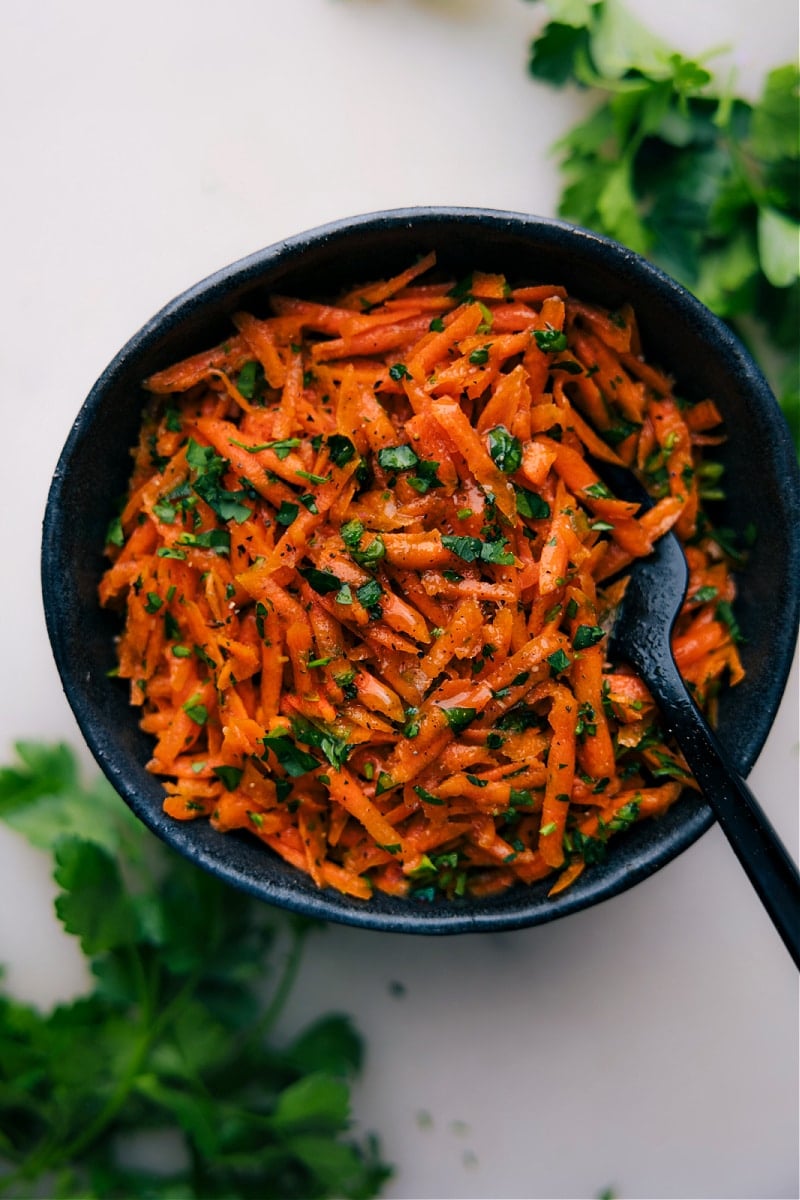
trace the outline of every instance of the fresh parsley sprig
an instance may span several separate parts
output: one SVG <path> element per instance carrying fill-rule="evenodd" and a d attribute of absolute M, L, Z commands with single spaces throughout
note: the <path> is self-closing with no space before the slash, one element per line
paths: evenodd
<path fill-rule="evenodd" d="M 346 1016 L 326 1015 L 285 1046 L 277 1042 L 274 1025 L 290 993 L 310 923 L 285 917 L 217 881 L 155 842 L 102 780 L 83 785 L 68 747 L 21 742 L 15 764 L 0 769 L 0 818 L 53 856 L 58 893 L 55 909 L 66 931 L 78 937 L 95 981 L 91 993 L 46 1013 L 0 994 L 0 1194 L 107 1200 L 114 1197 L 189 1200 L 194 1197 L 322 1198 L 375 1196 L 389 1173 L 372 1138 L 359 1142 L 349 1136 L 349 1085 L 362 1063 L 363 1043 Z M 182 1152 L 172 1169 L 132 1168 L 124 1150 L 133 1138 L 171 1130 Z M 265 1001 L 264 981 L 272 981 Z"/>
<path fill-rule="evenodd" d="M 557 144 L 565 183 L 559 205 L 560 215 L 609 236 L 654 260 L 736 330 L 766 367 L 797 440 L 800 436 L 800 72 L 793 62 L 768 73 L 760 99 L 755 103 L 731 94 L 728 80 L 715 78 L 706 60 L 690 59 L 658 39 L 626 10 L 620 0 L 544 0 L 551 19 L 531 44 L 530 71 L 537 78 L 557 87 L 570 83 L 595 90 L 604 97 L 593 113 L 573 128 Z"/>

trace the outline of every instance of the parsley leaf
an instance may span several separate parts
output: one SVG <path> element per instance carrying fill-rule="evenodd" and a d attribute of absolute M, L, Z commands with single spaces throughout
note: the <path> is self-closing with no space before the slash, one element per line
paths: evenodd
<path fill-rule="evenodd" d="M 443 535 L 441 539 L 443 547 L 467 562 L 473 562 L 480 558 L 483 544 L 479 538 L 463 535 Z"/>
<path fill-rule="evenodd" d="M 26 832 L 53 854 L 57 888 L 56 910 L 67 931 L 78 938 L 86 958 L 92 991 L 45 1014 L 0 994 L 0 1039 L 6 1052 L 0 1101 L 4 1184 L 11 1194 L 51 1194 L 54 1183 L 61 1198 L 108 1196 L 193 1198 L 221 1194 L 233 1200 L 279 1194 L 286 1200 L 375 1197 L 389 1173 L 372 1138 L 354 1139 L 348 1119 L 350 1083 L 361 1067 L 362 1041 L 346 1016 L 327 1014 L 290 1040 L 274 1038 L 274 1024 L 291 990 L 311 924 L 268 908 L 201 871 L 150 836 L 102 779 L 85 787 L 68 747 L 19 743 L 16 763 L 0 769 L 0 813 L 7 821 L 25 811 Z M 177 1139 L 183 1153 L 173 1168 L 130 1168 L 120 1143 L 153 1133 Z"/>
<path fill-rule="evenodd" d="M 221 529 L 214 528 L 195 534 L 186 532 L 180 534 L 178 540 L 182 545 L 186 545 L 215 550 L 218 554 L 227 554 L 230 549 L 230 531 Z M 178 557 L 178 554 L 170 554 L 169 557 Z"/>
<path fill-rule="evenodd" d="M 796 187 L 800 170 L 800 71 L 794 62 L 776 68 L 767 74 L 760 98 L 753 103 L 732 93 L 728 75 L 715 78 L 706 66 L 668 46 L 632 17 L 619 0 L 544 0 L 552 18 L 531 45 L 530 72 L 555 87 L 570 83 L 595 89 L 598 106 L 558 143 L 564 183 L 559 204 L 559 215 L 614 238 L 650 258 L 691 290 L 756 350 L 764 346 L 771 381 L 797 438 L 800 434 L 800 372 L 796 369 L 800 350 L 800 263 L 797 251 L 800 226 Z"/>
<path fill-rule="evenodd" d="M 289 455 L 291 451 L 301 445 L 301 440 L 297 437 L 282 439 L 252 444 L 244 443 L 235 439 L 230 439 L 231 443 L 245 450 L 249 453 L 254 454 L 266 449 L 271 449 L 281 461 L 285 460 Z"/>
<path fill-rule="evenodd" d="M 296 518 L 299 512 L 299 505 L 285 500 L 282 501 L 275 518 L 277 523 L 283 526 L 288 526 L 292 524 Z"/>
<path fill-rule="evenodd" d="M 352 519 L 344 523 L 339 530 L 346 547 L 351 551 L 357 549 L 360 544 L 365 528 L 362 521 L 356 519 Z"/>
<path fill-rule="evenodd" d="M 214 768 L 214 775 L 218 777 L 223 783 L 228 791 L 232 791 L 237 788 L 241 780 L 243 773 L 242 769 L 230 766 L 218 766 Z"/>
<path fill-rule="evenodd" d="M 355 562 L 367 569 L 373 569 L 385 556 L 386 551 L 384 542 L 380 535 L 375 535 L 372 540 L 364 549 L 355 549 L 351 550 L 351 556 Z"/>
<path fill-rule="evenodd" d="M 569 657 L 563 649 L 559 649 L 547 656 L 547 660 L 554 674 L 561 673 L 570 666 L 570 661 Z"/>
<path fill-rule="evenodd" d="M 421 494 L 426 494 L 429 490 L 443 486 L 436 474 L 440 463 L 430 460 L 417 462 L 416 474 L 407 476 L 407 482 L 415 490 Z"/>
<path fill-rule="evenodd" d="M 406 444 L 401 444 L 393 447 L 385 447 L 379 450 L 377 455 L 379 464 L 386 470 L 403 471 L 418 466 L 419 458 L 410 446 Z"/>
<path fill-rule="evenodd" d="M 504 538 L 483 543 L 480 553 L 481 561 L 491 563 L 506 565 L 512 565 L 515 560 L 514 554 L 507 549 L 507 542 Z"/>
<path fill-rule="evenodd" d="M 605 636 L 605 632 L 602 627 L 595 625 L 580 624 L 577 628 L 573 638 L 573 645 L 574 649 L 579 651 L 589 648 L 599 642 Z"/>
<path fill-rule="evenodd" d="M 115 516 L 109 523 L 106 533 L 106 543 L 119 547 L 124 546 L 124 533 L 120 516 Z"/>
<path fill-rule="evenodd" d="M 545 519 L 550 516 L 551 509 L 549 503 L 536 493 L 520 488 L 515 488 L 517 513 L 530 519 L 539 520 Z"/>
<path fill-rule="evenodd" d="M 243 502 L 247 497 L 247 493 L 243 491 L 234 492 L 221 487 L 220 479 L 230 467 L 228 461 L 216 454 L 212 447 L 202 447 L 190 437 L 187 447 L 186 456 L 188 464 L 195 469 L 195 477 L 192 488 L 211 508 L 222 521 L 232 520 L 239 524 L 252 515 L 252 508 Z"/>
<path fill-rule="evenodd" d="M 442 710 L 447 720 L 449 727 L 455 732 L 459 732 L 468 726 L 477 717 L 477 710 L 472 707 L 453 706 L 448 708 L 442 707 Z"/>
<path fill-rule="evenodd" d="M 512 435 L 503 425 L 495 427 L 488 432 L 488 444 L 490 456 L 501 471 L 507 474 L 512 474 L 518 470 L 522 462 L 522 447 L 519 439 Z"/>
<path fill-rule="evenodd" d="M 382 591 L 379 583 L 373 579 L 360 586 L 356 590 L 356 595 L 359 601 L 371 616 L 378 619 L 382 614 L 380 606 L 380 600 L 382 595 Z"/>
<path fill-rule="evenodd" d="M 313 567 L 297 567 L 298 572 L 318 594 L 324 595 L 334 591 L 338 591 L 342 586 L 341 580 L 333 573 Z"/>
<path fill-rule="evenodd" d="M 515 560 L 513 553 L 507 550 L 507 541 L 503 539 L 484 542 L 478 538 L 465 535 L 442 535 L 442 546 L 466 562 L 471 563 L 479 560 L 484 562 L 508 565 L 513 564 Z"/>
<path fill-rule="evenodd" d="M 118 866 L 106 848 L 73 836 L 60 841 L 55 850 L 55 880 L 62 890 L 56 901 L 56 912 L 66 931 L 79 936 L 83 952 L 90 956 L 127 945 L 136 934 L 137 919 L 135 911 L 125 891 Z"/>
<path fill-rule="evenodd" d="M 539 349 L 548 353 L 559 352 L 567 349 L 568 343 L 566 335 L 562 332 L 549 326 L 542 330 L 538 329 L 534 330 L 534 338 Z"/>
<path fill-rule="evenodd" d="M 310 721 L 306 718 L 298 716 L 292 720 L 292 732 L 296 740 L 309 746 L 318 747 L 332 766 L 339 768 L 343 766 L 347 759 L 352 748 L 350 744 L 336 734 L 333 730 Z"/>
<path fill-rule="evenodd" d="M 344 435 L 334 434 L 327 438 L 327 446 L 330 459 L 335 466 L 341 467 L 345 465 L 353 459 L 356 452 L 355 447 L 351 439 Z"/>
<path fill-rule="evenodd" d="M 263 740 L 265 750 L 271 750 L 278 762 L 291 778 L 298 778 L 321 765 L 313 755 L 299 749 L 287 734 L 278 730 L 268 733 Z"/>
<path fill-rule="evenodd" d="M 241 395 L 247 400 L 258 400 L 262 397 L 266 384 L 263 368 L 260 363 L 254 360 L 250 360 L 243 365 L 237 376 L 236 385 Z"/>

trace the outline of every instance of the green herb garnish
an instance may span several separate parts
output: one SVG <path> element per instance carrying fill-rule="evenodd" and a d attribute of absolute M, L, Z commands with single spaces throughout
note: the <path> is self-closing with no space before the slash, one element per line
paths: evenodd
<path fill-rule="evenodd" d="M 222 781 L 227 790 L 232 791 L 240 784 L 243 773 L 243 769 L 224 765 L 213 768 L 213 774 Z"/>
<path fill-rule="evenodd" d="M 371 616 L 378 619 L 382 614 L 380 606 L 380 601 L 382 594 L 382 590 L 379 583 L 375 580 L 370 580 L 356 589 L 356 595 L 359 601 Z"/>
<path fill-rule="evenodd" d="M 402 471 L 411 469 L 417 466 L 419 462 L 419 458 L 412 448 L 407 443 L 391 447 L 385 447 L 379 450 L 377 456 L 379 464 L 387 471 Z"/>
<path fill-rule="evenodd" d="M 548 518 L 551 512 L 549 503 L 536 493 L 518 487 L 515 488 L 517 512 L 522 516 L 535 520 L 540 520 Z"/>
<path fill-rule="evenodd" d="M 599 642 L 605 635 L 605 632 L 601 626 L 595 625 L 579 624 L 573 638 L 573 645 L 574 649 L 579 650 L 587 649 Z"/>
<path fill-rule="evenodd" d="M 283 526 L 288 526 L 292 524 L 296 518 L 299 512 L 299 505 L 286 501 L 282 501 L 275 518 L 277 523 Z"/>
<path fill-rule="evenodd" d="M 337 434 L 333 434 L 327 438 L 327 444 L 329 456 L 331 461 L 335 466 L 340 467 L 344 466 L 354 458 L 356 452 L 355 447 L 351 439 L 343 435 Z"/>
<path fill-rule="evenodd" d="M 244 398 L 250 400 L 259 400 L 263 394 L 266 383 L 263 368 L 260 363 L 254 360 L 250 360 L 243 365 L 237 376 L 236 383 L 237 389 Z"/>
<path fill-rule="evenodd" d="M 477 709 L 470 707 L 458 707 L 460 706 L 446 707 L 440 706 L 445 716 L 449 726 L 455 732 L 459 732 L 468 726 L 477 717 Z"/>
<path fill-rule="evenodd" d="M 563 649 L 559 649 L 548 656 L 547 660 L 553 672 L 557 674 L 567 669 L 570 665 L 570 661 L 569 657 Z"/>
<path fill-rule="evenodd" d="M 522 446 L 518 438 L 512 435 L 502 424 L 490 430 L 488 434 L 488 443 L 490 456 L 501 471 L 507 474 L 512 474 L 518 470 L 522 462 Z"/>
<path fill-rule="evenodd" d="M 90 991 L 47 1012 L 0 995 L 0 1043 L 5 1048 L 0 1110 L 4 1190 L 10 1195 L 57 1195 L 65 1200 L 116 1196 L 192 1200 L 215 1195 L 233 1200 L 278 1195 L 284 1200 L 366 1198 L 376 1195 L 388 1174 L 371 1139 L 355 1139 L 349 1124 L 349 1087 L 361 1064 L 362 1042 L 347 1017 L 328 1014 L 289 1039 L 274 1036 L 275 1023 L 292 992 L 310 923 L 273 910 L 222 883 L 162 845 L 137 822 L 102 778 L 83 785 L 68 747 L 18 743 L 16 762 L 0 769 L 0 817 L 53 858 L 57 914 L 66 932 L 78 938 L 87 963 Z M 173 1164 L 132 1165 L 124 1147 L 152 1134 L 169 1136 L 182 1151 Z"/>
<path fill-rule="evenodd" d="M 507 565 L 513 564 L 515 560 L 513 554 L 507 550 L 507 542 L 504 538 L 485 542 L 478 538 L 465 535 L 443 535 L 441 540 L 445 548 L 466 562 L 471 563 L 477 561 Z"/>
<path fill-rule="evenodd" d="M 291 723 L 292 733 L 296 741 L 306 745 L 319 748 L 329 763 L 336 768 L 341 768 L 347 760 L 352 747 L 333 730 L 321 724 L 317 724 L 303 717 L 295 717 Z"/>
<path fill-rule="evenodd" d="M 538 329 L 534 330 L 534 339 L 539 349 L 549 353 L 560 352 L 567 349 L 568 343 L 566 334 L 549 326 L 544 329 Z"/>
<path fill-rule="evenodd" d="M 339 591 L 342 587 L 342 582 L 335 574 L 313 567 L 297 567 L 298 572 L 318 594 L 324 595 L 334 591 Z"/>
<path fill-rule="evenodd" d="M 656 262 L 687 287 L 749 342 L 754 322 L 776 361 L 772 379 L 796 438 L 800 437 L 800 318 L 800 257 L 798 253 L 798 193 L 800 105 L 800 71 L 795 60 L 768 72 L 760 98 L 754 102 L 734 94 L 728 74 L 715 77 L 704 61 L 688 57 L 661 41 L 633 17 L 619 0 L 579 3 L 545 0 L 553 18 L 531 45 L 531 74 L 555 86 L 573 84 L 594 89 L 600 100 L 595 110 L 558 143 L 565 183 L 558 210 L 562 216 L 613 238 Z"/>

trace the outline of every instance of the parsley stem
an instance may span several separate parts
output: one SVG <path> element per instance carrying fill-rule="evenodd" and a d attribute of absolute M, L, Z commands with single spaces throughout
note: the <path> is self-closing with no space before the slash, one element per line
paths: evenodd
<path fill-rule="evenodd" d="M 294 986 L 299 969 L 306 937 L 311 927 L 309 923 L 298 920 L 291 923 L 291 942 L 287 952 L 282 971 L 270 1000 L 262 1014 L 246 1033 L 242 1041 L 245 1046 L 252 1042 L 259 1040 L 274 1026 L 282 1011 Z"/>
<path fill-rule="evenodd" d="M 155 1016 L 151 1010 L 152 1006 L 147 995 L 143 996 L 141 1023 L 142 1027 L 127 1066 L 121 1074 L 117 1085 L 105 1105 L 81 1132 L 61 1147 L 57 1147 L 46 1156 L 42 1154 L 29 1159 L 25 1173 L 29 1175 L 34 1172 L 33 1177 L 43 1170 L 54 1169 L 60 1165 L 72 1161 L 103 1134 L 125 1104 L 150 1051 L 166 1026 L 194 992 L 203 974 L 203 964 L 198 964 L 172 999 Z"/>

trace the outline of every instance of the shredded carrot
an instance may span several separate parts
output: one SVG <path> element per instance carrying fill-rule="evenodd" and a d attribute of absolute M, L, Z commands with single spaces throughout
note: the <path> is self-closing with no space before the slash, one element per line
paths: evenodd
<path fill-rule="evenodd" d="M 316 884 L 367 901 L 375 890 L 414 898 L 486 896 L 550 877 L 549 895 L 558 895 L 604 854 L 607 840 L 640 818 L 664 812 L 692 782 L 680 755 L 659 728 L 657 710 L 644 684 L 629 668 L 608 662 L 605 631 L 625 589 L 624 571 L 671 527 L 686 542 L 691 584 L 674 632 L 675 657 L 699 702 L 712 709 L 722 685 L 742 679 L 730 563 L 701 506 L 708 480 L 718 489 L 718 469 L 700 461 L 700 448 L 719 439 L 720 414 L 712 398 L 688 405 L 665 372 L 645 361 L 632 309 L 609 312 L 547 282 L 510 287 L 502 275 L 476 271 L 468 280 L 422 279 L 437 269 L 433 252 L 390 279 L 355 286 L 333 303 L 276 295 L 265 313 L 236 312 L 231 339 L 153 374 L 128 495 L 110 530 L 100 602 L 121 612 L 118 665 L 154 747 L 149 769 L 164 780 L 166 810 L 176 821 L 205 816 L 219 832 L 245 830 Z M 608 492 L 596 463 L 628 464 L 657 500 L 647 513 Z"/>

